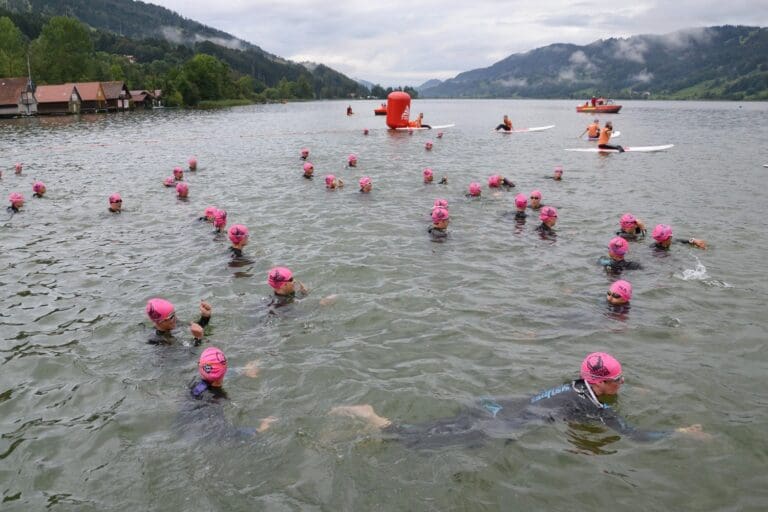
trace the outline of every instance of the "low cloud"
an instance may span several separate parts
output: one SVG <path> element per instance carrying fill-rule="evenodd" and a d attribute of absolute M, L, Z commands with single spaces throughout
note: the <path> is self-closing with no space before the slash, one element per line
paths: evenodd
<path fill-rule="evenodd" d="M 695 44 L 706 43 L 711 39 L 712 35 L 708 28 L 693 28 L 678 31 L 658 36 L 658 40 L 666 47 L 672 49 L 683 49 Z"/>
<path fill-rule="evenodd" d="M 646 43 L 643 39 L 635 37 L 627 40 L 623 39 L 620 39 L 616 42 L 616 46 L 613 57 L 619 60 L 625 60 L 640 63 L 645 63 L 644 53 L 649 49 Z"/>
<path fill-rule="evenodd" d="M 640 72 L 630 77 L 629 81 L 636 82 L 647 83 L 651 81 L 654 77 L 653 73 L 647 71 L 647 69 L 645 69 Z"/>
<path fill-rule="evenodd" d="M 221 38 L 217 37 L 203 36 L 199 34 L 195 34 L 195 42 L 208 41 L 217 45 L 236 50 L 244 50 L 245 46 L 242 41 L 234 38 Z"/>
<path fill-rule="evenodd" d="M 512 77 L 500 80 L 497 80 L 493 83 L 506 87 L 524 87 L 528 85 L 527 79 L 523 78 L 519 79 L 517 78 Z"/>

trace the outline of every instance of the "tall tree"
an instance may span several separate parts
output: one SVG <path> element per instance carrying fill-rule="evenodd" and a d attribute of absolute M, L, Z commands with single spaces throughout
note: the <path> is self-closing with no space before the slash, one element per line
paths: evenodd
<path fill-rule="evenodd" d="M 228 65 L 213 56 L 204 54 L 197 54 L 183 65 L 183 73 L 187 81 L 197 89 L 200 100 L 217 100 L 225 97 L 227 90 L 230 70 Z M 182 91 L 186 101 L 188 96 Z"/>
<path fill-rule="evenodd" d="M 59 83 L 89 80 L 94 65 L 93 52 L 93 45 L 87 27 L 75 19 L 67 17 L 52 17 L 45 25 L 39 38 L 34 41 L 31 46 L 32 63 L 34 74 L 40 81 L 48 83 Z"/>
<path fill-rule="evenodd" d="M 17 77 L 26 75 L 25 48 L 23 36 L 21 32 L 9 17 L 0 17 L 0 77 Z"/>

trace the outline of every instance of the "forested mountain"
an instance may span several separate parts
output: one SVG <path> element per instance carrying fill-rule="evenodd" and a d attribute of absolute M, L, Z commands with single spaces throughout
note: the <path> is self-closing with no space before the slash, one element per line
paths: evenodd
<path fill-rule="evenodd" d="M 435 86 L 419 90 L 422 97 L 481 97 L 586 98 L 596 95 L 615 98 L 632 98 L 768 100 L 768 28 L 740 26 L 720 26 L 685 30 L 663 35 L 641 35 L 628 38 L 600 40 L 585 46 L 554 44 L 519 54 L 514 54 L 486 68 L 464 72 Z"/>
<path fill-rule="evenodd" d="M 308 86 L 311 91 L 309 97 L 324 98 L 347 97 L 351 95 L 364 96 L 368 91 L 353 80 L 325 66 L 319 65 L 312 69 L 271 54 L 250 43 L 238 39 L 224 32 L 185 18 L 165 8 L 134 0 L 0 0 L 0 15 L 9 17 L 29 41 L 38 37 L 46 20 L 56 16 L 73 17 L 93 28 L 91 36 L 95 51 L 130 57 L 140 65 L 164 61 L 170 64 L 178 64 L 178 59 L 189 58 L 198 52 L 211 55 L 228 64 L 237 74 L 253 78 L 254 92 L 259 93 L 269 88 L 276 88 L 287 81 L 296 84 L 301 80 L 303 90 Z M 141 84 L 131 84 L 136 87 L 149 87 Z"/>

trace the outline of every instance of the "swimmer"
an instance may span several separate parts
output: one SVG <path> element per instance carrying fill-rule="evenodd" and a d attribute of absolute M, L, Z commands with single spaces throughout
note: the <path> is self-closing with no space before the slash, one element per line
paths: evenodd
<path fill-rule="evenodd" d="M 554 175 L 545 177 L 545 178 L 554 180 L 555 181 L 562 181 L 563 170 L 562 166 L 558 166 L 554 168 L 554 170 L 553 174 Z"/>
<path fill-rule="evenodd" d="M 439 139 L 443 137 L 444 133 L 445 132 L 439 131 L 436 136 Z"/>
<path fill-rule="evenodd" d="M 175 181 L 182 181 L 183 179 L 183 171 L 181 167 L 175 167 L 173 170 L 173 174 Z"/>
<path fill-rule="evenodd" d="M 617 150 L 620 152 L 624 152 L 623 146 L 617 145 L 612 145 L 608 144 L 612 134 L 613 129 L 612 122 L 607 121 L 604 128 L 600 132 L 598 140 L 598 148 L 603 149 L 612 149 Z"/>
<path fill-rule="evenodd" d="M 480 183 L 475 182 L 471 182 L 469 186 L 467 195 L 466 193 L 465 195 L 466 197 L 470 197 L 474 198 L 482 196 L 481 195 L 482 189 Z"/>
<path fill-rule="evenodd" d="M 495 129 L 496 131 L 500 130 L 509 131 L 513 130 L 513 127 L 512 122 L 508 115 L 504 115 L 503 118 L 502 123 L 498 125 Z"/>
<path fill-rule="evenodd" d="M 433 143 L 431 140 L 425 142 L 425 149 L 429 151 L 430 149 L 431 151 L 433 147 Z"/>
<path fill-rule="evenodd" d="M 589 125 L 587 127 L 577 138 L 580 138 L 586 133 L 590 139 L 594 139 L 598 138 L 600 134 L 599 119 L 594 119 L 592 123 Z"/>
<path fill-rule="evenodd" d="M 301 160 L 306 160 L 308 157 L 310 153 L 308 148 L 304 147 L 305 148 L 301 148 L 300 152 L 300 156 Z"/>
<path fill-rule="evenodd" d="M 669 225 L 659 224 L 654 229 L 652 232 L 652 236 L 656 242 L 651 246 L 657 250 L 668 251 L 672 242 L 672 229 Z M 677 240 L 677 242 L 690 245 L 702 249 L 707 249 L 707 244 L 704 240 L 692 238 L 687 239 Z"/>
<path fill-rule="evenodd" d="M 33 192 L 33 197 L 38 198 L 42 198 L 45 194 L 47 190 L 45 185 L 42 181 L 38 181 L 34 183 L 32 188 Z"/>
<path fill-rule="evenodd" d="M 516 210 L 514 218 L 517 220 L 525 220 L 527 216 L 526 210 L 528 205 L 527 204 L 527 198 L 525 194 L 520 193 L 515 196 L 515 204 Z"/>
<path fill-rule="evenodd" d="M 7 207 L 7 211 L 11 213 L 18 213 L 24 205 L 25 200 L 23 194 L 16 192 L 14 192 L 9 195 L 8 199 L 11 205 Z"/>
<path fill-rule="evenodd" d="M 363 176 L 359 181 L 360 188 L 360 192 L 363 193 L 369 193 L 372 189 L 372 182 L 371 178 L 367 176 Z"/>
<path fill-rule="evenodd" d="M 611 284 L 606 296 L 607 298 L 607 302 L 612 306 L 627 306 L 632 296 L 632 284 L 625 280 L 617 280 Z"/>
<path fill-rule="evenodd" d="M 488 178 L 488 184 L 489 188 L 498 188 L 503 187 L 507 189 L 515 187 L 515 184 L 510 180 L 500 175 L 493 175 Z"/>
<path fill-rule="evenodd" d="M 369 129 L 365 128 L 364 130 L 363 128 L 363 135 L 368 135 L 369 133 Z"/>
<path fill-rule="evenodd" d="M 15 174 L 18 175 L 22 174 L 23 166 L 23 164 L 19 162 L 20 163 L 16 163 L 14 167 Z"/>
<path fill-rule="evenodd" d="M 206 222 L 213 223 L 215 219 L 215 216 L 217 209 L 215 206 L 209 206 L 204 209 L 203 215 L 197 219 L 202 222 Z"/>
<path fill-rule="evenodd" d="M 177 197 L 180 199 L 184 199 L 188 198 L 189 188 L 187 184 L 183 182 L 179 182 L 176 186 Z"/>
<path fill-rule="evenodd" d="M 445 199 L 435 199 L 434 203 L 433 204 L 433 209 L 438 207 L 442 207 L 443 208 L 448 209 L 448 201 Z"/>
<path fill-rule="evenodd" d="M 249 233 L 246 226 L 239 224 L 235 224 L 230 227 L 228 231 L 228 236 L 232 244 L 229 250 L 232 252 L 233 256 L 238 258 L 243 257 L 242 249 L 247 245 L 249 237 Z"/>
<path fill-rule="evenodd" d="M 555 230 L 553 229 L 557 221 L 558 213 L 554 207 L 549 206 L 545 206 L 540 209 L 540 213 L 539 217 L 542 222 L 536 229 L 543 237 L 551 236 L 555 236 L 556 234 Z"/>
<path fill-rule="evenodd" d="M 440 206 L 437 206 L 433 208 L 431 215 L 432 221 L 432 225 L 428 228 L 428 232 L 433 239 L 444 239 L 448 236 L 447 229 L 450 218 L 448 209 Z"/>
<path fill-rule="evenodd" d="M 443 185 L 448 184 L 448 180 L 447 176 L 443 176 L 438 183 L 439 184 Z"/>
<path fill-rule="evenodd" d="M 108 199 L 109 206 L 108 209 L 111 213 L 121 213 L 122 205 L 122 199 L 119 193 L 115 193 L 110 195 Z"/>
<path fill-rule="evenodd" d="M 427 184 L 431 184 L 433 182 L 434 176 L 433 170 L 430 168 L 426 168 L 422 171 L 423 179 L 423 183 Z"/>
<path fill-rule="evenodd" d="M 155 328 L 155 336 L 147 342 L 151 344 L 168 344 L 173 342 L 173 332 L 176 328 L 177 321 L 174 304 L 162 298 L 153 298 L 148 301 L 145 309 L 147 315 L 152 322 Z M 200 344 L 204 335 L 204 328 L 208 325 L 212 312 L 212 307 L 206 301 L 201 301 L 199 306 L 200 314 L 199 321 L 190 323 L 190 332 L 193 336 L 193 340 L 192 344 L 196 346 Z"/>
<path fill-rule="evenodd" d="M 294 278 L 291 270 L 285 267 L 274 267 L 268 273 L 268 285 L 275 291 L 271 303 L 269 304 L 270 310 L 270 314 L 275 314 L 274 309 L 284 306 L 293 302 L 296 295 L 296 290 L 295 283 L 299 286 L 298 293 L 303 296 L 309 293 L 308 289 L 299 281 Z"/>
<path fill-rule="evenodd" d="M 653 441 L 668 437 L 675 433 L 684 434 L 703 440 L 709 437 L 698 424 L 677 428 L 672 431 L 652 431 L 639 429 L 632 426 L 609 405 L 617 396 L 624 381 L 621 364 L 612 356 L 602 351 L 588 354 L 581 365 L 579 378 L 547 390 L 527 399 L 481 399 L 455 416 L 419 425 L 399 425 L 387 418 L 377 414 L 371 405 L 338 406 L 331 409 L 330 414 L 358 418 L 366 421 L 368 425 L 392 436 L 386 438 L 397 440 L 412 448 L 433 448 L 459 444 L 476 444 L 491 438 L 510 438 L 520 432 L 521 428 L 530 423 L 546 425 L 556 421 L 574 424 L 605 426 L 635 441 Z"/>
<path fill-rule="evenodd" d="M 307 179 L 312 179 L 313 177 L 314 167 L 312 163 L 310 162 L 305 162 L 303 165 L 303 177 Z"/>
<path fill-rule="evenodd" d="M 213 224 L 214 224 L 215 232 L 220 233 L 225 229 L 227 222 L 227 212 L 221 209 L 217 209 L 214 215 L 214 219 Z"/>
<path fill-rule="evenodd" d="M 163 181 L 163 185 L 166 187 L 175 187 L 175 180 L 173 176 L 168 176 L 170 177 L 166 177 Z"/>
<path fill-rule="evenodd" d="M 628 242 L 623 238 L 617 236 L 611 239 L 608 245 L 608 256 L 602 256 L 597 263 L 604 267 L 606 271 L 613 273 L 620 273 L 624 270 L 636 270 L 642 268 L 640 264 L 636 262 L 632 262 L 625 260 L 625 256 L 629 248 Z"/>
<path fill-rule="evenodd" d="M 357 165 L 358 160 L 356 155 L 354 154 L 350 154 L 348 157 L 348 166 L 351 167 L 356 167 Z"/>
<path fill-rule="evenodd" d="M 336 178 L 334 175 L 330 174 L 325 176 L 325 180 L 326 188 L 329 189 L 343 188 L 344 184 L 343 180 L 340 178 Z"/>
<path fill-rule="evenodd" d="M 194 157 L 190 157 L 188 161 L 188 169 L 191 171 L 196 171 L 198 163 L 196 158 Z"/>
<path fill-rule="evenodd" d="M 534 210 L 538 210 L 544 206 L 541 202 L 542 197 L 542 193 L 538 190 L 533 190 L 530 195 L 530 202 L 529 207 Z"/>
<path fill-rule="evenodd" d="M 644 223 L 629 213 L 625 213 L 620 219 L 620 231 L 616 232 L 616 235 L 629 241 L 637 240 L 645 237 L 646 232 L 646 228 Z"/>
<path fill-rule="evenodd" d="M 346 115 L 349 116 L 353 115 L 354 114 L 352 109 L 351 105 L 348 105 L 346 112 Z"/>

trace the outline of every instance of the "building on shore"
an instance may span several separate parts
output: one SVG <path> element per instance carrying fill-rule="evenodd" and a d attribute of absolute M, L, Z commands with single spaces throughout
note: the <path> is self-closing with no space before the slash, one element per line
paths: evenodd
<path fill-rule="evenodd" d="M 126 111 L 130 109 L 131 94 L 123 81 L 110 81 L 106 82 L 100 82 L 105 96 L 108 111 Z"/>
<path fill-rule="evenodd" d="M 62 85 L 42 85 L 37 87 L 35 94 L 38 104 L 37 111 L 39 115 L 59 115 L 76 114 L 80 113 L 81 109 L 82 100 L 75 84 L 64 84 Z"/>
<path fill-rule="evenodd" d="M 75 86 L 81 98 L 81 112 L 85 113 L 106 112 L 107 110 L 105 94 L 100 82 L 83 82 L 85 83 L 65 84 Z"/>
<path fill-rule="evenodd" d="M 131 108 L 150 109 L 153 107 L 154 97 L 152 93 L 146 90 L 130 90 L 131 104 Z"/>
<path fill-rule="evenodd" d="M 0 117 L 12 117 L 34 115 L 37 113 L 37 101 L 35 97 L 35 87 L 29 78 L 19 77 L 21 78 L 0 78 Z"/>

